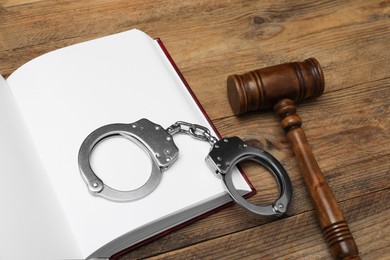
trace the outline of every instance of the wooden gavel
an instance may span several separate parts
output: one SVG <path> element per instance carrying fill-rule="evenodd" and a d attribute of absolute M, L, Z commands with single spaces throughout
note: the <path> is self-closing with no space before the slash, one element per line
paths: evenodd
<path fill-rule="evenodd" d="M 296 113 L 296 107 L 295 103 L 313 97 L 319 97 L 324 91 L 324 77 L 320 65 L 316 59 L 311 58 L 301 62 L 288 63 L 260 69 L 249 72 L 242 75 L 230 75 L 227 80 L 227 89 L 230 104 L 235 115 L 239 115 L 251 111 L 273 108 L 281 121 L 281 127 L 285 130 L 297 159 L 315 210 L 332 255 L 336 259 L 360 259 L 357 246 L 354 240 L 341 210 L 320 169 L 312 152 L 302 128 L 302 120 Z"/>

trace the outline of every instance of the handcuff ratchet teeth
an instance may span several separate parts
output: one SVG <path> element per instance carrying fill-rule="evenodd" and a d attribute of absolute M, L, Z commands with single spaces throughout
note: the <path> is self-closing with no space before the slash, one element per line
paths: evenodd
<path fill-rule="evenodd" d="M 238 137 L 224 138 L 220 140 L 211 135 L 209 129 L 199 125 L 178 121 L 167 129 L 163 129 L 160 125 L 153 123 L 147 119 L 142 119 L 134 123 L 128 124 L 110 124 L 99 128 L 89 134 L 82 144 L 79 151 L 78 161 L 81 175 L 86 183 L 90 192 L 94 195 L 118 202 L 126 202 L 140 199 L 150 194 L 158 185 L 161 179 L 163 171 L 167 169 L 174 163 L 178 156 L 179 150 L 173 140 L 172 135 L 179 133 L 189 135 L 199 140 L 208 141 L 212 147 L 206 159 L 209 166 L 217 175 L 221 177 L 226 188 L 231 197 L 240 205 L 251 212 L 256 214 L 268 216 L 279 216 L 286 212 L 289 203 L 292 195 L 292 186 L 288 175 L 280 162 L 268 153 L 258 148 L 250 146 Z M 94 172 L 90 164 L 90 157 L 93 150 L 97 144 L 107 138 L 118 135 L 133 141 L 150 154 L 152 165 L 152 170 L 149 178 L 144 185 L 136 189 L 127 191 L 122 191 L 114 189 L 105 184 Z M 278 185 L 280 193 L 278 199 L 270 205 L 264 206 L 259 206 L 251 203 L 242 197 L 233 184 L 233 169 L 240 161 L 251 160 L 258 163 L 272 173 Z"/>

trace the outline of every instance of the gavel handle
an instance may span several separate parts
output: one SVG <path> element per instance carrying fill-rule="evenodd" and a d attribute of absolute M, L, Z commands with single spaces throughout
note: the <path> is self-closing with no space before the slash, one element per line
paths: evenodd
<path fill-rule="evenodd" d="M 286 131 L 287 135 L 297 159 L 305 182 L 322 229 L 332 255 L 336 259 L 360 259 L 358 249 L 347 224 L 345 220 L 342 212 L 319 167 L 309 145 L 304 132 L 301 126 L 302 122 L 300 118 L 296 113 L 296 107 L 293 101 L 288 99 L 284 99 L 277 103 L 274 108 L 276 114 L 280 117 L 282 128 Z"/>

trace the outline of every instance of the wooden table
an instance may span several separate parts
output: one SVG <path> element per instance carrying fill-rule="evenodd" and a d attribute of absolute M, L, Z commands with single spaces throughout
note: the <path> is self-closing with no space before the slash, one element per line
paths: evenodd
<path fill-rule="evenodd" d="M 346 217 L 363 259 L 390 259 L 390 96 L 390 2 L 378 0 L 330 1 L 290 1 L 274 0 L 252 1 L 227 0 L 199 1 L 118 1 L 74 1 L 0 0 L 0 73 L 6 77 L 22 64 L 39 55 L 55 49 L 94 38 L 134 28 L 141 29 L 153 37 L 161 38 L 203 106 L 223 136 L 237 135 L 262 147 L 279 159 L 288 171 L 293 183 L 294 195 L 286 216 L 278 221 L 252 215 L 237 206 L 232 206 L 129 253 L 122 259 L 146 258 L 205 259 L 274 259 L 331 258 L 316 218 L 294 156 L 285 136 L 272 112 L 253 113 L 238 118 L 231 113 L 226 94 L 226 79 L 229 74 L 240 73 L 266 66 L 314 57 L 318 59 L 324 70 L 326 84 L 324 96 L 298 106 L 310 144 L 329 184 Z M 270 202 L 278 195 L 273 178 L 248 163 L 247 174 L 259 192 L 250 200 L 255 203 Z"/>

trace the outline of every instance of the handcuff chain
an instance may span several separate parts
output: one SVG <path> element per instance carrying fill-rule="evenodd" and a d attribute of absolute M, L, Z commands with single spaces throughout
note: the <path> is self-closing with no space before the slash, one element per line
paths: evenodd
<path fill-rule="evenodd" d="M 170 134 L 173 135 L 177 133 L 185 134 L 189 135 L 198 140 L 206 141 L 213 145 L 219 140 L 211 134 L 209 129 L 206 127 L 197 124 L 193 124 L 186 122 L 182 121 L 178 121 L 172 125 L 165 130 Z"/>

